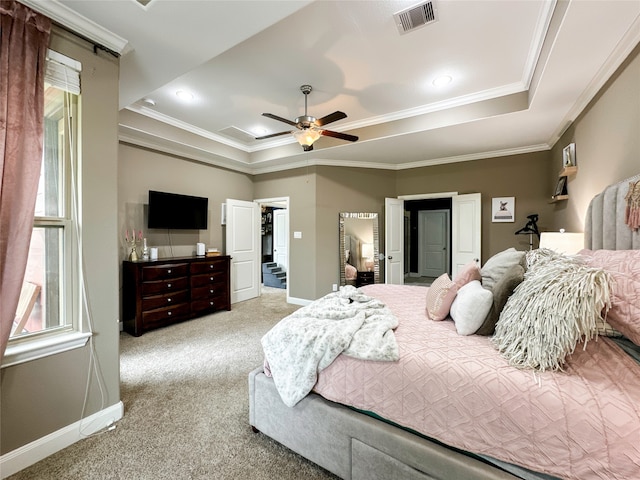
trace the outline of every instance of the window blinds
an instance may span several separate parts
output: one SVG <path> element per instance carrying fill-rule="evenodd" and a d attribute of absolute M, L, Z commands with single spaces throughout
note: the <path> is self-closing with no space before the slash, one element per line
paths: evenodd
<path fill-rule="evenodd" d="M 79 95 L 81 91 L 80 84 L 81 63 L 52 50 L 48 50 L 47 53 L 45 75 L 45 81 L 56 87 L 74 94 Z"/>

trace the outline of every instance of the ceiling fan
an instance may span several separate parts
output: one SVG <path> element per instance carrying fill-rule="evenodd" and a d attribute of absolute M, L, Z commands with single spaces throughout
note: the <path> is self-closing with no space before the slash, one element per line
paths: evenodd
<path fill-rule="evenodd" d="M 337 111 L 318 119 L 307 114 L 307 98 L 312 89 L 311 85 L 302 85 L 300 88 L 305 97 L 305 111 L 304 115 L 298 117 L 293 121 L 268 113 L 262 113 L 263 116 L 286 123 L 297 128 L 297 130 L 280 132 L 254 138 L 260 140 L 288 134 L 292 134 L 303 148 L 304 152 L 313 150 L 313 143 L 321 136 L 327 136 L 353 142 L 357 141 L 358 137 L 353 135 L 322 129 L 324 125 L 346 118 L 348 116 L 343 112 Z"/>

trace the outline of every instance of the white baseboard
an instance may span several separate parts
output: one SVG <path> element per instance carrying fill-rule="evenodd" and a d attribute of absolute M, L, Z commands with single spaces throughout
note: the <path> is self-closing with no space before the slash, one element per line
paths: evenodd
<path fill-rule="evenodd" d="M 287 303 L 298 305 L 305 306 L 311 303 L 313 301 L 311 300 L 294 297 L 287 297 Z"/>
<path fill-rule="evenodd" d="M 10 452 L 0 457 L 0 478 L 3 479 L 20 471 L 90 435 L 110 426 L 123 417 L 124 409 L 122 401 L 59 430 Z"/>

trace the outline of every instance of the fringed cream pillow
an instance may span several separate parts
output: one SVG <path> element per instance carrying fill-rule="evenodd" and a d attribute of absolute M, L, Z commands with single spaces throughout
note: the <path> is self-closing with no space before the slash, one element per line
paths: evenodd
<path fill-rule="evenodd" d="M 566 356 L 573 352 L 577 343 L 582 339 L 586 341 L 597 335 L 596 320 L 602 320 L 601 313 L 610 307 L 611 278 L 604 270 L 587 266 L 577 257 L 562 255 L 546 249 L 539 249 L 527 252 L 527 270 L 524 280 L 515 290 L 502 311 L 492 341 L 509 363 L 517 368 L 534 368 L 542 371 L 562 369 Z"/>

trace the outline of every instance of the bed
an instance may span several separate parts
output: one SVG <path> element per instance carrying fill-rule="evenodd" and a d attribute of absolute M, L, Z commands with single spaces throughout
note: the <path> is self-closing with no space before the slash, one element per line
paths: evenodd
<path fill-rule="evenodd" d="M 358 290 L 385 303 L 400 320 L 395 332 L 400 353 L 398 362 L 364 361 L 342 354 L 319 373 L 312 391 L 291 407 L 286 405 L 267 369 L 260 367 L 249 374 L 250 426 L 344 479 L 551 479 L 640 478 L 640 364 L 633 356 L 636 323 L 640 323 L 638 295 L 624 310 L 633 317 L 629 326 L 614 324 L 627 334 L 621 338 L 600 336 L 578 344 L 562 363 L 563 370 L 514 367 L 496 347 L 504 329 L 499 321 L 493 336 L 459 335 L 456 323 L 447 318 L 438 322 L 424 317 L 428 305 L 426 288 L 413 286 L 371 285 Z M 640 176 L 607 188 L 592 201 L 587 214 L 584 257 L 595 265 L 624 264 L 619 267 L 628 268 L 630 261 L 619 261 L 624 251 L 640 249 L 640 234 L 627 226 L 629 184 Z M 628 291 L 612 290 L 612 313 Z M 510 309 L 515 302 L 507 301 L 503 311 Z M 619 251 L 607 257 L 599 253 Z"/>

